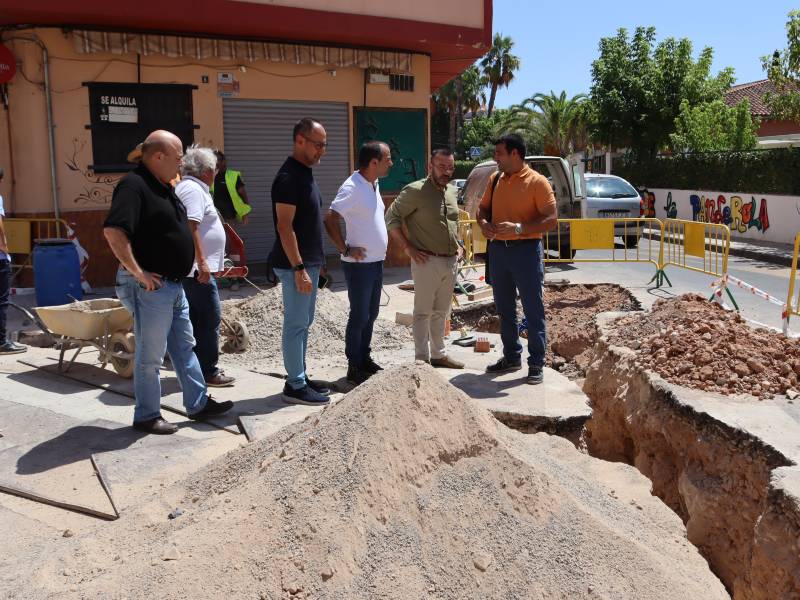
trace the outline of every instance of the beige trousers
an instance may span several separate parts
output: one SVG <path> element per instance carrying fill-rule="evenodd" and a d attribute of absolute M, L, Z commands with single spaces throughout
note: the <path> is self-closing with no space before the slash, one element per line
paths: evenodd
<path fill-rule="evenodd" d="M 411 267 L 414 289 L 413 334 L 415 346 L 415 359 L 420 360 L 436 359 L 445 357 L 445 343 L 444 339 L 445 321 L 449 317 L 455 280 L 456 257 L 441 257 L 429 256 L 427 261 L 423 264 L 412 262 Z"/>

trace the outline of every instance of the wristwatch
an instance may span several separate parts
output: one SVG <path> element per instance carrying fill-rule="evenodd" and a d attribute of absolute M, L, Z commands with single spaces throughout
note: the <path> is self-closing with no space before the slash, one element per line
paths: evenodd
<path fill-rule="evenodd" d="M 297 272 L 302 271 L 306 269 L 306 266 L 302 262 L 297 265 L 293 267 L 293 270 Z"/>
<path fill-rule="evenodd" d="M 515 226 L 514 231 L 516 235 L 521 235 L 522 233 L 522 224 L 520 223 L 516 223 Z"/>

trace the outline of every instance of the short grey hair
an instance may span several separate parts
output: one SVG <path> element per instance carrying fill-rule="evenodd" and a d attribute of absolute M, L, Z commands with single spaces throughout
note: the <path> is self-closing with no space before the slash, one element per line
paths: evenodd
<path fill-rule="evenodd" d="M 193 144 L 186 151 L 183 158 L 182 169 L 182 175 L 188 175 L 198 177 L 208 171 L 214 172 L 217 164 L 217 159 L 212 148 L 203 147 Z"/>

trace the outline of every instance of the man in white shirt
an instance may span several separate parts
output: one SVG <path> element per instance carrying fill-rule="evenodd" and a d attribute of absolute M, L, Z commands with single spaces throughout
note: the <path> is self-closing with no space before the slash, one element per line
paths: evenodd
<path fill-rule="evenodd" d="M 213 183 L 216 171 L 216 157 L 212 149 L 190 146 L 184 154 L 182 169 L 182 178 L 174 190 L 185 207 L 195 247 L 195 263 L 188 277 L 183 279 L 183 286 L 189 305 L 189 312 L 196 342 L 194 350 L 200 364 L 207 386 L 218 387 L 232 386 L 234 378 L 224 374 L 217 366 L 219 353 L 219 328 L 221 320 L 221 308 L 218 290 L 214 274 L 223 270 L 226 235 L 208 188 Z"/>
<path fill-rule="evenodd" d="M 9 299 L 11 273 L 10 262 L 11 258 L 8 252 L 7 242 L 3 220 L 5 215 L 2 195 L 0 197 L 0 355 L 20 353 L 27 351 L 27 346 L 12 341 L 7 338 L 6 323 L 6 315 Z M 0 168 L 0 182 L 2 182 L 4 173 L 2 168 Z"/>
<path fill-rule="evenodd" d="M 348 364 L 347 381 L 357 386 L 382 368 L 371 358 L 370 349 L 374 321 L 378 316 L 382 285 L 383 263 L 386 255 L 388 236 L 384 218 L 384 205 L 379 192 L 378 179 L 387 175 L 392 165 L 390 148 L 385 143 L 375 141 L 365 143 L 360 149 L 358 157 L 358 169 L 342 184 L 325 218 L 325 227 L 330 237 L 341 253 L 342 266 L 347 283 L 350 308 L 345 339 Z M 342 218 L 345 222 L 346 240 L 342 236 L 340 225 Z"/>

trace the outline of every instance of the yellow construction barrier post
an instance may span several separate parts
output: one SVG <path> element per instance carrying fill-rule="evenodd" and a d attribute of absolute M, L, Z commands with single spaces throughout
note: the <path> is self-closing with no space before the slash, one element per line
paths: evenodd
<path fill-rule="evenodd" d="M 663 237 L 663 223 L 656 218 L 613 218 L 579 219 L 559 219 L 555 230 L 543 235 L 544 263 L 584 263 L 631 262 L 650 263 L 658 270 L 660 266 L 661 241 L 654 237 L 653 230 Z M 608 253 L 602 257 L 583 257 L 575 253 L 580 250 L 604 250 Z M 640 241 L 634 248 L 627 248 L 624 243 L 620 249 L 614 241 L 618 236 L 624 240 L 634 238 Z M 547 255 L 550 251 L 558 254 L 557 258 Z"/>
<path fill-rule="evenodd" d="M 673 266 L 713 276 L 719 278 L 720 285 L 711 298 L 722 296 L 722 290 L 726 293 L 737 310 L 740 309 L 727 285 L 728 260 L 730 245 L 730 231 L 727 225 L 675 219 L 666 219 L 663 226 L 662 245 L 662 256 L 659 269 L 663 277 L 666 277 L 664 270 L 667 266 Z M 702 259 L 702 265 L 693 265 L 686 260 L 690 257 Z"/>
<path fill-rule="evenodd" d="M 800 232 L 795 236 L 794 244 L 793 255 L 788 292 L 787 298 L 783 313 L 783 332 L 788 335 L 789 327 L 789 322 L 792 315 L 800 316 L 800 286 L 796 286 L 797 280 L 798 256 L 800 252 Z M 796 288 L 798 292 L 796 297 L 795 294 Z"/>

